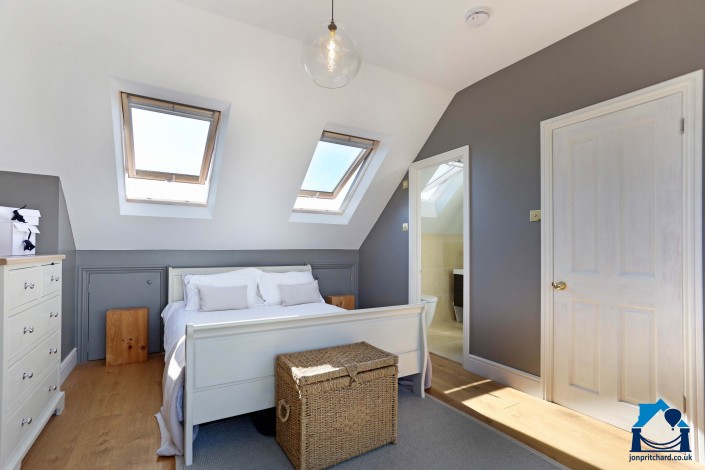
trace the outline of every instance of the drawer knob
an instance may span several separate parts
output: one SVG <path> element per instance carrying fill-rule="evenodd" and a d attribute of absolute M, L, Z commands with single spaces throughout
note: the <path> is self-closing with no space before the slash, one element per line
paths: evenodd
<path fill-rule="evenodd" d="M 51 385 L 50 387 L 49 385 L 49 389 L 50 393 L 51 391 L 55 391 L 57 390 L 57 386 L 55 385 Z"/>
<path fill-rule="evenodd" d="M 56 348 L 50 348 L 49 351 L 49 355 L 58 353 L 58 349 Z"/>
<path fill-rule="evenodd" d="M 51 279 L 52 282 L 56 281 L 58 282 L 60 278 L 59 276 L 53 276 L 52 274 Z"/>
<path fill-rule="evenodd" d="M 30 417 L 26 418 L 23 418 L 21 422 L 21 426 L 28 425 L 32 423 L 32 418 Z"/>
<path fill-rule="evenodd" d="M 24 334 L 31 333 L 35 332 L 34 331 L 34 328 L 30 326 L 31 327 L 26 327 L 25 325 L 24 330 Z"/>
<path fill-rule="evenodd" d="M 22 375 L 23 380 L 27 379 L 31 379 L 33 376 L 33 372 L 29 371 L 31 372 L 23 372 L 23 377 Z"/>
<path fill-rule="evenodd" d="M 57 312 L 50 312 L 50 318 L 57 317 L 59 316 L 59 313 Z"/>
<path fill-rule="evenodd" d="M 25 290 L 29 288 L 30 289 L 34 289 L 36 284 L 32 283 L 25 282 L 24 284 L 24 288 Z"/>

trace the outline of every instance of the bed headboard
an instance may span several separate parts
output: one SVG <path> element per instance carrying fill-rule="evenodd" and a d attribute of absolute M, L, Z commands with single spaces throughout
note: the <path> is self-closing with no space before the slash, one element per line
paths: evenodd
<path fill-rule="evenodd" d="M 179 301 L 183 300 L 183 276 L 190 274 L 214 274 L 238 270 L 248 268 L 244 266 L 239 267 L 204 267 L 180 268 L 168 267 L 168 303 Z M 263 272 L 280 272 L 303 271 L 311 271 L 311 265 L 298 265 L 296 266 L 275 266 L 255 267 Z"/>

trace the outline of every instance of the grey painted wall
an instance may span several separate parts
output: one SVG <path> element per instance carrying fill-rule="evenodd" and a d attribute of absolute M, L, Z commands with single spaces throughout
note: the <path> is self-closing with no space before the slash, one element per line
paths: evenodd
<path fill-rule="evenodd" d="M 151 268 L 162 273 L 163 279 L 161 304 L 159 309 L 150 309 L 150 318 L 154 320 L 166 304 L 168 283 L 166 268 L 173 267 L 299 265 L 311 263 L 314 277 L 318 279 L 322 295 L 358 293 L 358 250 L 268 250 L 236 251 L 195 250 L 181 251 L 172 250 L 154 251 L 83 251 L 76 252 L 76 265 L 78 269 L 78 320 L 77 329 L 79 349 L 79 361 L 85 361 L 89 356 L 86 345 L 90 340 L 92 352 L 91 357 L 102 357 L 102 352 L 94 349 L 104 347 L 104 329 L 89 328 L 89 325 L 103 324 L 105 309 L 131 306 L 135 302 L 140 305 L 145 304 L 143 300 L 138 301 L 130 297 L 134 286 L 133 282 L 141 270 Z M 112 283 L 109 290 L 91 289 L 90 299 L 87 295 L 87 281 L 96 273 L 109 275 Z M 149 334 L 151 338 L 162 332 L 152 321 Z"/>
<path fill-rule="evenodd" d="M 368 308 L 382 306 L 408 304 L 408 253 L 409 249 L 408 232 L 402 232 L 402 224 L 408 221 L 408 190 L 403 188 L 400 184 L 363 244 L 359 252 L 359 271 L 360 275 L 359 302 L 361 308 Z M 404 179 L 408 178 L 407 174 Z"/>
<path fill-rule="evenodd" d="M 59 194 L 58 203 L 59 207 L 57 252 L 66 256 L 62 265 L 62 347 L 62 359 L 77 346 L 76 329 L 78 309 L 77 308 L 76 285 L 76 249 L 72 230 L 62 186 L 59 184 Z"/>
<path fill-rule="evenodd" d="M 76 273 L 75 266 L 75 245 L 60 179 L 55 176 L 29 174 L 0 171 L 0 205 L 21 207 L 26 204 L 28 208 L 40 210 L 41 214 L 39 228 L 40 232 L 37 236 L 37 254 L 66 254 L 66 259 L 62 267 L 63 274 L 62 307 L 62 360 L 75 346 L 76 309 L 75 284 Z"/>
<path fill-rule="evenodd" d="M 449 106 L 419 154 L 417 161 L 468 144 L 471 150 L 471 274 L 471 353 L 534 374 L 539 375 L 540 351 L 540 224 L 528 222 L 528 211 L 540 207 L 540 144 L 539 125 L 541 121 L 646 87 L 705 67 L 705 0 L 642 0 L 459 92 Z M 408 192 L 399 188 L 360 250 L 361 300 L 368 306 L 392 305 L 407 297 L 408 255 L 408 237 L 397 228 L 408 216 Z"/>
<path fill-rule="evenodd" d="M 78 250 L 77 255 L 77 264 L 82 267 L 93 266 L 162 266 L 185 267 L 230 266 L 256 266 L 279 265 L 315 264 L 352 264 L 357 272 L 358 256 L 358 250 L 239 250 L 233 251 L 211 250 L 131 250 L 127 251 L 113 250 Z"/>

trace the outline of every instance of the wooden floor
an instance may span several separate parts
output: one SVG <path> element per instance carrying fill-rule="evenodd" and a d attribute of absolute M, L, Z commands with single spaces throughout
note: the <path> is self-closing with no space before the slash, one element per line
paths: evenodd
<path fill-rule="evenodd" d="M 631 437 L 630 433 L 553 403 L 547 402 L 463 370 L 460 364 L 432 354 L 433 374 L 433 387 L 427 392 L 431 395 L 512 437 L 564 465 L 572 469 L 595 468 L 628 468 L 632 466 L 654 469 L 694 468 L 705 469 L 705 465 L 670 462 L 628 462 Z"/>
<path fill-rule="evenodd" d="M 175 458 L 159 458 L 154 454 L 160 443 L 158 427 L 153 415 L 161 406 L 161 380 L 164 363 L 162 355 L 152 355 L 146 363 L 106 367 L 101 360 L 77 366 L 63 385 L 66 395 L 66 406 L 62 415 L 51 419 L 22 464 L 23 470 L 94 469 L 175 469 Z M 557 405 L 546 402 L 465 371 L 458 363 L 433 355 L 433 386 L 429 394 L 503 432 L 570 468 L 627 468 L 631 465 L 649 469 L 698 468 L 702 470 L 705 466 L 668 462 L 628 463 L 631 434 Z"/>
<path fill-rule="evenodd" d="M 22 463 L 22 470 L 39 469 L 43 470 L 76 469 L 148 469 L 171 470 L 175 468 L 174 458 L 159 458 L 154 454 L 160 443 L 158 425 L 153 415 L 160 409 L 162 396 L 161 385 L 164 363 L 163 354 L 150 355 L 148 362 L 106 367 L 104 361 L 94 361 L 77 366 L 64 383 L 62 387 L 66 394 L 65 409 L 61 416 L 51 418 L 46 427 Z"/>

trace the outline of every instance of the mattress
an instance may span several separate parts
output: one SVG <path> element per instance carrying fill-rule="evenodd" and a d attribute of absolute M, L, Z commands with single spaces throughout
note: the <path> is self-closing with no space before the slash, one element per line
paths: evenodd
<path fill-rule="evenodd" d="M 276 319 L 282 319 L 346 311 L 338 307 L 321 302 L 284 307 L 278 305 L 272 306 L 263 305 L 241 310 L 216 311 L 206 312 L 185 310 L 185 301 L 172 302 L 163 310 L 162 315 L 164 323 L 164 350 L 168 353 L 185 334 L 185 329 L 187 324 L 201 325 L 222 323 L 238 321 L 247 322 Z"/>

